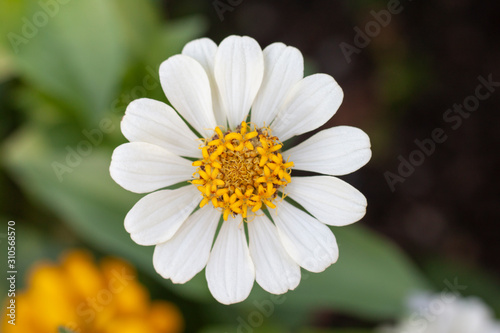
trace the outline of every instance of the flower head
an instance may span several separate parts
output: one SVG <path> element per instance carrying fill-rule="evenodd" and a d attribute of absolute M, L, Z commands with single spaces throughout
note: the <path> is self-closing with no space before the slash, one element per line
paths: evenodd
<path fill-rule="evenodd" d="M 37 264 L 31 272 L 27 288 L 16 295 L 16 310 L 15 325 L 9 324 L 10 317 L 4 314 L 2 332 L 9 333 L 52 333 L 57 332 L 59 327 L 65 327 L 73 332 L 86 333 L 180 333 L 183 329 L 183 319 L 176 305 L 163 301 L 151 301 L 146 288 L 139 283 L 133 267 L 121 260 L 113 258 L 104 258 L 98 266 L 94 264 L 92 256 L 84 251 L 72 251 L 63 257 L 60 264 L 45 262 Z"/>
<path fill-rule="evenodd" d="M 294 136 L 311 131 L 323 125 L 335 114 L 343 99 L 342 89 L 331 76 L 320 73 L 303 78 L 303 57 L 298 49 L 279 43 L 271 44 L 262 51 L 257 42 L 249 37 L 229 36 L 218 45 L 206 38 L 189 42 L 180 54 L 167 59 L 159 68 L 162 87 L 173 108 L 163 103 L 148 99 L 139 99 L 129 104 L 121 125 L 123 134 L 130 142 L 117 147 L 113 154 L 110 170 L 112 178 L 125 189 L 139 193 L 153 192 L 141 199 L 125 217 L 125 227 L 134 241 L 142 245 L 156 245 L 153 262 L 158 273 L 176 283 L 185 283 L 205 267 L 209 289 L 217 300 L 226 304 L 242 301 L 248 296 L 255 280 L 268 292 L 279 294 L 295 288 L 300 280 L 300 266 L 312 272 L 321 272 L 337 260 L 338 250 L 334 235 L 326 225 L 343 226 L 357 221 L 365 215 L 366 200 L 360 192 L 345 182 L 332 176 L 348 174 L 362 167 L 371 157 L 369 136 L 357 128 L 341 126 L 323 130 L 295 147 L 286 147 L 284 142 Z M 294 177 L 291 170 L 304 170 L 325 175 L 308 177 Z M 188 185 L 175 189 L 164 189 L 181 182 Z M 304 210 L 298 208 L 288 198 L 301 205 Z M 215 238 L 221 220 L 220 230 Z"/>

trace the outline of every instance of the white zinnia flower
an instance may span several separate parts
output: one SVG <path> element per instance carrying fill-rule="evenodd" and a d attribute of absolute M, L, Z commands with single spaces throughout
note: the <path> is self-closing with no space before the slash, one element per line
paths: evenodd
<path fill-rule="evenodd" d="M 386 327 L 381 329 L 379 333 L 500 333 L 500 322 L 496 322 L 493 318 L 493 313 L 480 299 L 474 298 L 461 298 L 452 293 L 443 293 L 438 295 L 419 295 L 410 299 L 410 310 L 414 311 L 410 316 L 394 327 Z"/>
<path fill-rule="evenodd" d="M 343 175 L 353 172 L 368 162 L 371 156 L 369 136 L 357 128 L 341 126 L 324 130 L 295 147 L 285 150 L 281 143 L 290 138 L 315 129 L 326 123 L 336 112 L 343 100 L 343 92 L 331 75 L 319 74 L 303 77 L 303 57 L 298 49 L 279 43 L 270 44 L 263 52 L 255 40 L 249 37 L 229 36 L 218 47 L 212 40 L 205 38 L 189 42 L 180 54 L 171 57 L 160 66 L 160 78 L 163 90 L 174 109 L 164 103 L 148 99 L 139 99 L 129 104 L 121 125 L 124 136 L 131 141 L 115 148 L 110 168 L 111 177 L 125 189 L 138 193 L 154 192 L 141 199 L 125 217 L 125 227 L 135 242 L 142 245 L 156 245 L 153 260 L 156 272 L 176 283 L 186 283 L 206 266 L 206 277 L 210 291 L 219 302 L 227 304 L 243 301 L 249 294 L 255 280 L 268 292 L 279 294 L 295 288 L 300 280 L 300 266 L 312 272 L 321 272 L 338 259 L 338 249 L 334 235 L 326 225 L 343 226 L 359 220 L 365 215 L 366 198 L 352 186 L 330 175 Z M 320 173 L 328 176 L 289 177 L 292 168 Z M 284 193 L 304 207 L 311 215 L 282 199 Z M 189 185 L 174 190 L 162 188 L 190 180 Z M 272 221 L 262 212 L 263 208 L 271 208 Z M 223 220 L 217 238 L 212 246 L 222 214 Z M 199 138 L 183 121 L 190 124 L 204 139 Z"/>

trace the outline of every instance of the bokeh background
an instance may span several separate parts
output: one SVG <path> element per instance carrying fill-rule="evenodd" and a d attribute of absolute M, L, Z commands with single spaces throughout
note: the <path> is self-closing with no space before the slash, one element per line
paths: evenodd
<path fill-rule="evenodd" d="M 184 1 L 114 0 L 0 0 L 0 139 L 0 202 L 2 267 L 6 266 L 7 220 L 16 221 L 18 290 L 26 290 L 35 264 L 48 260 L 55 262 L 71 249 L 82 249 L 95 258 L 119 257 L 135 267 L 138 280 L 152 300 L 164 300 L 176 305 L 185 321 L 185 332 L 371 332 L 380 324 L 393 322 L 404 314 L 407 297 L 418 290 L 444 291 L 453 280 L 467 287 L 460 293 L 480 297 L 500 316 L 500 176 L 500 113 L 500 93 L 498 83 L 472 113 L 446 113 L 475 94 L 482 77 L 500 83 L 500 36 L 497 16 L 500 6 L 494 1 L 452 0 L 420 1 L 401 0 L 398 14 L 391 14 L 386 24 L 375 23 L 377 15 L 395 1 L 364 0 L 340 1 L 188 0 Z M 340 246 L 340 261 L 320 274 L 304 273 L 300 287 L 277 300 L 255 285 L 249 300 L 227 307 L 216 303 L 208 292 L 203 272 L 185 285 L 175 285 L 156 274 L 152 266 L 152 248 L 135 245 L 123 228 L 124 215 L 140 197 L 123 190 L 111 180 L 108 170 L 112 149 L 124 141 L 118 124 L 130 100 L 145 97 L 166 101 L 158 80 L 158 66 L 168 57 L 179 52 L 189 40 L 206 36 L 218 43 L 229 34 L 251 35 L 264 47 L 277 40 L 300 49 L 306 58 L 306 74 L 322 72 L 332 75 L 344 90 L 345 100 L 337 113 L 323 128 L 339 125 L 358 126 L 370 135 L 374 158 L 357 173 L 343 178 L 363 192 L 368 200 L 367 216 L 356 225 L 333 229 Z M 388 172 L 397 176 L 401 160 L 409 160 L 419 148 L 414 140 L 426 141 L 438 127 L 448 138 L 407 175 L 390 185 L 387 180 Z M 1 298 L 7 289 L 4 277 L 0 281 Z M 373 30 L 363 38 L 358 35 L 371 25 Z"/>

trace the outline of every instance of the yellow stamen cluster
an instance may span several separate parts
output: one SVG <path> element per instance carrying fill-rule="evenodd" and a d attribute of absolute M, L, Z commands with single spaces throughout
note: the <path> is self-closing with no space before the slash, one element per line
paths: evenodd
<path fill-rule="evenodd" d="M 269 128 L 251 128 L 248 123 L 242 122 L 235 131 L 223 132 L 219 127 L 215 127 L 215 135 L 201 146 L 203 158 L 192 164 L 198 168 L 194 175 L 193 184 L 197 185 L 203 197 L 200 208 L 211 202 L 214 207 L 222 210 L 224 221 L 231 214 L 235 215 L 241 214 L 243 218 L 247 218 L 249 209 L 255 213 L 264 205 L 271 208 L 275 208 L 274 200 L 278 194 L 278 189 L 283 188 L 291 181 L 290 172 L 293 162 L 285 161 L 279 152 L 282 146 L 277 137 L 271 135 Z"/>

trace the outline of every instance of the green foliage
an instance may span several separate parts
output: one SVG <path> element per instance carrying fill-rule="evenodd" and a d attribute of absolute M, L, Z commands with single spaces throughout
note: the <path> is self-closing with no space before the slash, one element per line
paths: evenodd
<path fill-rule="evenodd" d="M 128 101 L 122 103 L 120 108 L 114 107 L 121 94 L 130 94 L 131 89 L 142 84 L 146 75 L 153 75 L 145 69 L 147 64 L 155 73 L 160 63 L 171 55 L 179 52 L 187 42 L 202 35 L 207 26 L 203 17 L 193 16 L 176 21 L 166 21 L 158 15 L 158 9 L 149 0 L 72 1 L 52 8 L 52 15 L 37 1 L 0 1 L 0 34 L 0 90 L 2 98 L 9 98 L 7 103 L 2 103 L 2 117 L 17 112 L 10 109 L 4 114 L 3 108 L 19 108 L 23 113 L 26 125 L 16 131 L 2 147 L 2 156 L 9 155 L 8 160 L 1 157 L 2 168 L 10 168 L 12 177 L 16 178 L 33 202 L 40 203 L 57 213 L 87 243 L 107 253 L 119 255 L 134 261 L 141 270 L 151 269 L 152 248 L 141 247 L 131 241 L 122 224 L 125 213 L 139 197 L 121 189 L 110 179 L 108 169 L 112 149 L 122 137 L 119 131 L 119 120 Z M 110 133 L 103 133 L 103 140 L 92 146 L 92 154 L 65 174 L 61 183 L 53 169 L 54 161 L 66 166 L 67 149 L 77 149 L 77 144 L 88 139 L 81 132 L 96 129 L 105 118 L 114 121 L 114 130 Z M 61 250 L 61 246 L 52 246 L 53 240 L 30 229 L 20 226 L 23 235 L 30 240 L 18 248 L 20 272 L 26 271 L 26 265 L 43 256 L 58 257 L 50 252 Z M 29 30 L 35 18 L 45 16 L 49 17 L 46 22 Z M 4 118 L 1 124 L 11 124 L 17 120 Z M 20 81 L 4 83 L 13 77 Z M 2 137 L 9 130 L 2 127 Z M 2 281 L 0 291 L 5 288 Z M 23 279 L 19 276 L 20 287 Z M 156 91 L 161 91 L 158 83 Z"/>
<path fill-rule="evenodd" d="M 322 329 L 307 329 L 299 331 L 299 333 L 368 333 L 373 332 L 372 330 L 364 329 L 334 329 L 330 330 Z"/>
<path fill-rule="evenodd" d="M 491 275 L 480 268 L 473 265 L 444 260 L 444 258 L 437 257 L 426 261 L 423 268 L 428 277 L 434 284 L 436 290 L 445 290 L 447 281 L 453 284 L 456 280 L 457 284 L 464 286 L 464 290 L 461 290 L 464 296 L 481 297 L 492 309 L 496 313 L 497 317 L 500 316 L 500 290 L 498 287 L 500 282 Z"/>
<path fill-rule="evenodd" d="M 392 318 L 398 317 L 401 313 L 404 301 L 407 295 L 418 290 L 425 289 L 427 285 L 424 279 L 416 269 L 398 249 L 386 240 L 374 234 L 362 226 L 349 226 L 342 228 L 332 228 L 339 244 L 340 254 L 339 261 L 324 272 L 317 274 L 304 271 L 302 281 L 295 291 L 290 292 L 283 296 L 286 300 L 278 311 L 283 311 L 283 318 L 287 317 L 291 320 L 300 320 L 297 315 L 291 317 L 291 313 L 300 313 L 301 308 L 315 309 L 326 308 L 371 319 Z"/>
<path fill-rule="evenodd" d="M 59 333 L 74 333 L 74 332 L 68 329 L 63 327 L 59 327 L 58 332 Z"/>
<path fill-rule="evenodd" d="M 117 13 L 112 2 L 106 1 L 92 0 L 88 1 L 72 1 L 65 5 L 61 5 L 58 12 L 45 26 L 39 27 L 32 38 L 27 38 L 27 42 L 14 47 L 16 63 L 21 72 L 24 79 L 31 85 L 48 96 L 61 102 L 67 112 L 71 112 L 81 120 L 89 122 L 98 118 L 106 108 L 112 95 L 116 94 L 118 86 L 126 64 L 127 51 L 125 45 L 125 36 L 118 23 Z M 41 11 L 40 7 L 33 12 L 29 13 L 25 16 L 29 19 Z M 22 26 L 16 30 L 22 32 Z"/>
<path fill-rule="evenodd" d="M 202 33 L 205 28 L 204 21 L 199 17 L 193 17 L 163 25 L 149 1 L 117 0 L 108 1 L 91 0 L 87 1 L 71 1 L 66 4 L 61 4 L 46 24 L 39 27 L 35 25 L 32 34 L 23 34 L 29 24 L 35 22 L 36 15 L 44 12 L 41 6 L 31 5 L 9 4 L 9 10 L 21 11 L 16 20 L 6 19 L 10 23 L 7 32 L 22 37 L 24 42 L 7 41 L 5 47 L 13 53 L 13 58 L 22 78 L 32 87 L 57 104 L 60 112 L 79 121 L 81 126 L 89 126 L 97 122 L 111 109 L 113 101 L 119 93 L 124 75 L 132 64 L 143 61 L 148 64 L 158 65 L 169 56 L 179 51 L 186 42 Z M 139 78 L 134 85 L 143 81 Z M 4 16 L 9 11 L 2 11 Z M 147 73 L 143 70 L 142 77 Z M 18 19 L 23 17 L 27 20 Z"/>
<path fill-rule="evenodd" d="M 233 332 L 251 332 L 253 331 L 251 326 L 247 326 L 250 328 L 243 328 L 243 326 L 210 326 L 200 331 L 199 333 L 210 333 Z M 290 332 L 283 328 L 273 325 L 264 325 L 262 326 L 258 326 L 255 331 L 261 333 L 285 333 Z"/>

